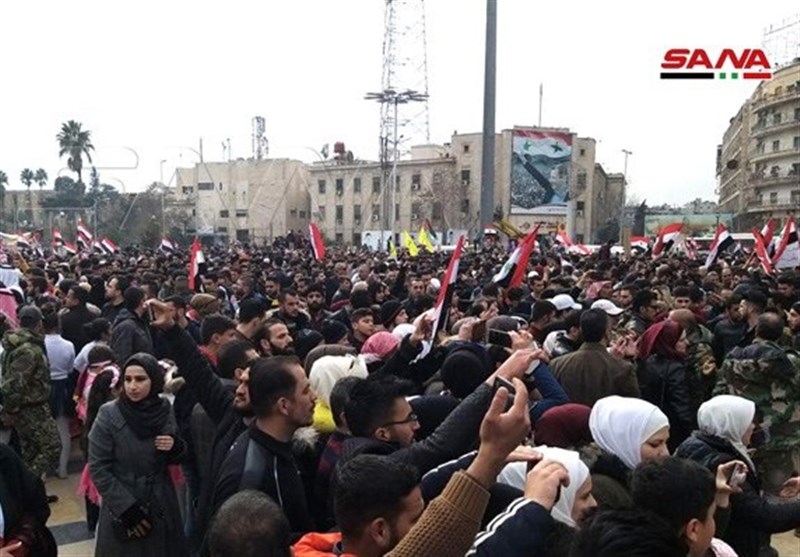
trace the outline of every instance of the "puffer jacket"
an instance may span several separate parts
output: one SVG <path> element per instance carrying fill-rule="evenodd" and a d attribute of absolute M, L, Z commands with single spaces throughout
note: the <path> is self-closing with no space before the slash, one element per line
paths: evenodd
<path fill-rule="evenodd" d="M 0 385 L 0 391 L 4 411 L 10 414 L 14 414 L 25 408 L 48 403 L 51 388 L 49 367 L 43 337 L 28 329 L 22 328 L 15 331 L 6 332 L 2 340 L 3 350 L 2 373 L 2 381 Z"/>

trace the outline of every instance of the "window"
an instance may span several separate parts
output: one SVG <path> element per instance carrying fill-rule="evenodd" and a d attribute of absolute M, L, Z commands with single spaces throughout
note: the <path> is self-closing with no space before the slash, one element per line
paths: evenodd
<path fill-rule="evenodd" d="M 361 233 L 354 232 L 353 235 L 353 245 L 358 246 L 360 246 L 362 241 L 361 240 Z"/>
<path fill-rule="evenodd" d="M 787 175 L 796 176 L 800 175 L 800 163 L 793 163 L 791 169 Z"/>
<path fill-rule="evenodd" d="M 223 226 L 218 226 L 217 228 L 217 232 L 222 233 L 227 233 L 227 227 Z"/>
<path fill-rule="evenodd" d="M 197 184 L 198 190 L 199 191 L 213 191 L 213 186 L 215 185 L 211 182 L 201 182 Z"/>
<path fill-rule="evenodd" d="M 335 235 L 335 242 L 338 244 L 342 244 L 343 242 L 343 234 L 339 232 L 338 231 Z"/>
<path fill-rule="evenodd" d="M 419 190 L 421 186 L 421 175 L 417 173 L 412 175 L 411 184 L 411 189 L 414 190 Z"/>
<path fill-rule="evenodd" d="M 290 212 L 290 217 L 295 218 L 297 217 L 297 209 L 291 209 Z"/>
<path fill-rule="evenodd" d="M 756 146 L 756 150 L 758 154 L 763 154 L 765 151 L 765 146 L 763 142 L 764 141 L 758 141 Z"/>
<path fill-rule="evenodd" d="M 190 186 L 186 186 L 182 187 L 182 193 L 185 194 L 192 194 L 194 190 L 194 188 Z"/>
<path fill-rule="evenodd" d="M 769 200 L 771 205 L 774 205 L 778 203 L 778 192 L 771 192 L 770 194 L 770 198 Z"/>
<path fill-rule="evenodd" d="M 780 150 L 780 140 L 774 140 L 772 143 L 772 151 L 775 152 Z"/>
<path fill-rule="evenodd" d="M 800 190 L 794 190 L 790 192 L 790 198 L 791 204 L 796 206 L 796 205 L 800 204 Z"/>
<path fill-rule="evenodd" d="M 585 206 L 585 202 L 583 201 L 577 201 L 576 204 L 576 210 L 581 211 L 583 211 Z"/>
<path fill-rule="evenodd" d="M 373 204 L 372 206 L 372 210 L 371 212 L 373 220 L 379 220 L 380 218 L 380 205 L 378 204 Z"/>
<path fill-rule="evenodd" d="M 398 192 L 400 191 L 401 181 L 401 177 L 399 174 L 395 176 L 395 191 Z"/>
<path fill-rule="evenodd" d="M 196 216 L 196 209 L 192 209 L 192 215 L 193 217 Z"/>
<path fill-rule="evenodd" d="M 235 216 L 241 218 L 249 216 L 248 215 L 248 210 L 246 209 L 237 209 L 235 214 L 237 215 Z"/>
<path fill-rule="evenodd" d="M 326 218 L 326 208 L 323 204 L 318 206 L 318 211 L 320 220 L 324 221 Z"/>
<path fill-rule="evenodd" d="M 461 179 L 462 185 L 470 185 L 471 181 L 471 171 L 468 169 L 465 169 L 461 170 Z"/>
<path fill-rule="evenodd" d="M 354 219 L 355 224 L 360 224 L 361 222 L 361 205 L 354 205 L 353 209 L 353 213 Z"/>
<path fill-rule="evenodd" d="M 577 186 L 580 188 L 586 188 L 586 180 L 587 176 L 585 172 L 579 172 L 577 176 Z"/>
<path fill-rule="evenodd" d="M 341 224 L 343 220 L 343 205 L 337 205 L 335 211 L 336 209 L 336 216 L 335 216 L 337 224 Z"/>
<path fill-rule="evenodd" d="M 223 184 L 220 182 L 218 185 L 218 190 L 221 191 L 222 191 L 223 187 Z"/>
<path fill-rule="evenodd" d="M 413 202 L 412 205 L 411 212 L 412 212 L 411 216 L 412 220 L 419 220 L 421 217 L 421 203 L 419 202 Z"/>
<path fill-rule="evenodd" d="M 579 151 L 579 155 L 581 156 L 585 156 L 585 149 L 583 148 L 582 147 Z"/>
<path fill-rule="evenodd" d="M 372 193 L 375 194 L 379 194 L 381 191 L 381 178 L 379 177 L 373 177 L 372 180 Z"/>
<path fill-rule="evenodd" d="M 763 204 L 763 194 L 758 194 L 756 197 L 755 201 L 755 205 L 758 206 L 762 206 Z"/>
<path fill-rule="evenodd" d="M 442 173 L 440 172 L 434 172 L 432 182 L 434 186 L 440 186 L 442 183 Z"/>
<path fill-rule="evenodd" d="M 306 212 L 305 210 L 301 210 L 300 209 L 299 214 L 300 219 L 305 219 L 306 217 Z"/>
<path fill-rule="evenodd" d="M 229 211 L 227 210 L 220 210 L 219 215 L 220 218 L 229 218 Z"/>
<path fill-rule="evenodd" d="M 242 242 L 248 242 L 249 240 L 249 231 L 246 229 L 237 229 L 236 232 L 236 237 L 237 241 Z"/>
<path fill-rule="evenodd" d="M 780 166 L 775 165 L 770 168 L 770 177 L 775 178 L 779 177 L 780 170 Z"/>
<path fill-rule="evenodd" d="M 462 214 L 468 214 L 470 209 L 469 206 L 469 199 L 462 199 L 460 205 Z"/>
<path fill-rule="evenodd" d="M 773 115 L 773 125 L 777 125 L 781 123 L 782 116 L 781 113 L 776 113 L 774 114 Z"/>
<path fill-rule="evenodd" d="M 800 136 L 796 136 L 794 137 L 793 138 L 793 148 L 797 150 L 798 149 L 800 149 Z"/>
<path fill-rule="evenodd" d="M 342 196 L 344 192 L 344 188 L 343 179 L 338 177 L 335 181 L 335 185 L 336 193 L 337 196 Z"/>
<path fill-rule="evenodd" d="M 356 177 L 354 178 L 353 179 L 353 192 L 356 193 L 361 193 L 361 179 L 360 177 Z"/>
<path fill-rule="evenodd" d="M 470 145 L 468 144 L 464 144 L 463 147 L 463 153 L 466 154 L 470 152 Z"/>
<path fill-rule="evenodd" d="M 435 201 L 432 205 L 432 218 L 435 220 L 441 220 L 443 217 L 442 202 Z"/>
<path fill-rule="evenodd" d="M 318 180 L 318 193 L 321 194 L 325 194 L 326 192 L 326 181 L 324 180 Z"/>
<path fill-rule="evenodd" d="M 800 121 L 800 108 L 795 108 L 794 111 L 794 120 L 796 121 Z"/>
<path fill-rule="evenodd" d="M 400 218 L 400 206 L 399 204 L 395 204 L 394 211 L 394 216 L 395 220 L 399 220 Z"/>

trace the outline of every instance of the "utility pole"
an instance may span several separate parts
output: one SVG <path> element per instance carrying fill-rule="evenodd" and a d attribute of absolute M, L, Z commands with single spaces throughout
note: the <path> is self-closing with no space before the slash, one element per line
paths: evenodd
<path fill-rule="evenodd" d="M 542 117 L 543 95 L 543 83 L 540 83 L 539 92 L 539 102 L 538 123 L 538 127 L 540 127 L 541 129 L 542 123 Z"/>
<path fill-rule="evenodd" d="M 480 194 L 480 236 L 482 237 L 484 230 L 493 222 L 494 206 L 494 182 L 495 144 L 495 113 L 496 69 L 497 17 L 497 0 L 486 0 L 486 33 L 485 56 L 484 100 L 483 113 L 482 156 Z"/>
<path fill-rule="evenodd" d="M 620 222 L 620 232 L 625 256 L 630 256 L 631 252 L 631 243 L 630 241 L 632 225 L 626 207 L 627 173 L 628 161 L 628 157 L 634 153 L 627 149 L 622 149 L 624 156 L 623 178 L 622 189 L 622 198 Z"/>

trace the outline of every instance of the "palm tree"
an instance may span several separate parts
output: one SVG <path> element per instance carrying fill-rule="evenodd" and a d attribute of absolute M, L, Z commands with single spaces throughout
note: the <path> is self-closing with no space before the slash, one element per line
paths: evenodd
<path fill-rule="evenodd" d="M 29 217 L 28 221 L 32 221 L 32 207 L 31 186 L 35 179 L 35 174 L 30 168 L 26 168 L 22 170 L 20 175 L 20 179 L 25 186 L 27 187 L 28 191 Z"/>
<path fill-rule="evenodd" d="M 8 184 L 8 177 L 5 172 L 0 170 L 0 220 L 4 225 L 5 215 L 5 199 L 6 187 Z"/>
<path fill-rule="evenodd" d="M 48 178 L 47 172 L 44 169 L 40 168 L 35 171 L 34 179 L 42 191 L 47 182 Z"/>
<path fill-rule="evenodd" d="M 61 130 L 57 137 L 60 149 L 59 154 L 60 158 L 68 154 L 68 167 L 78 175 L 78 182 L 82 183 L 82 170 L 83 162 L 82 158 L 84 154 L 90 163 L 92 162 L 90 151 L 94 151 L 94 147 L 91 142 L 91 132 L 81 130 L 81 123 L 71 120 L 66 123 L 62 124 Z"/>

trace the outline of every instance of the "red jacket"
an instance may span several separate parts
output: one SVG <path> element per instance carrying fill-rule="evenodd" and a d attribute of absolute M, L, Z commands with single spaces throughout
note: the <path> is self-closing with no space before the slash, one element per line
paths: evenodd
<path fill-rule="evenodd" d="M 293 547 L 293 551 L 294 557 L 358 557 L 354 554 L 346 553 L 335 553 L 335 546 L 341 542 L 341 533 L 308 533 L 299 540 Z"/>

